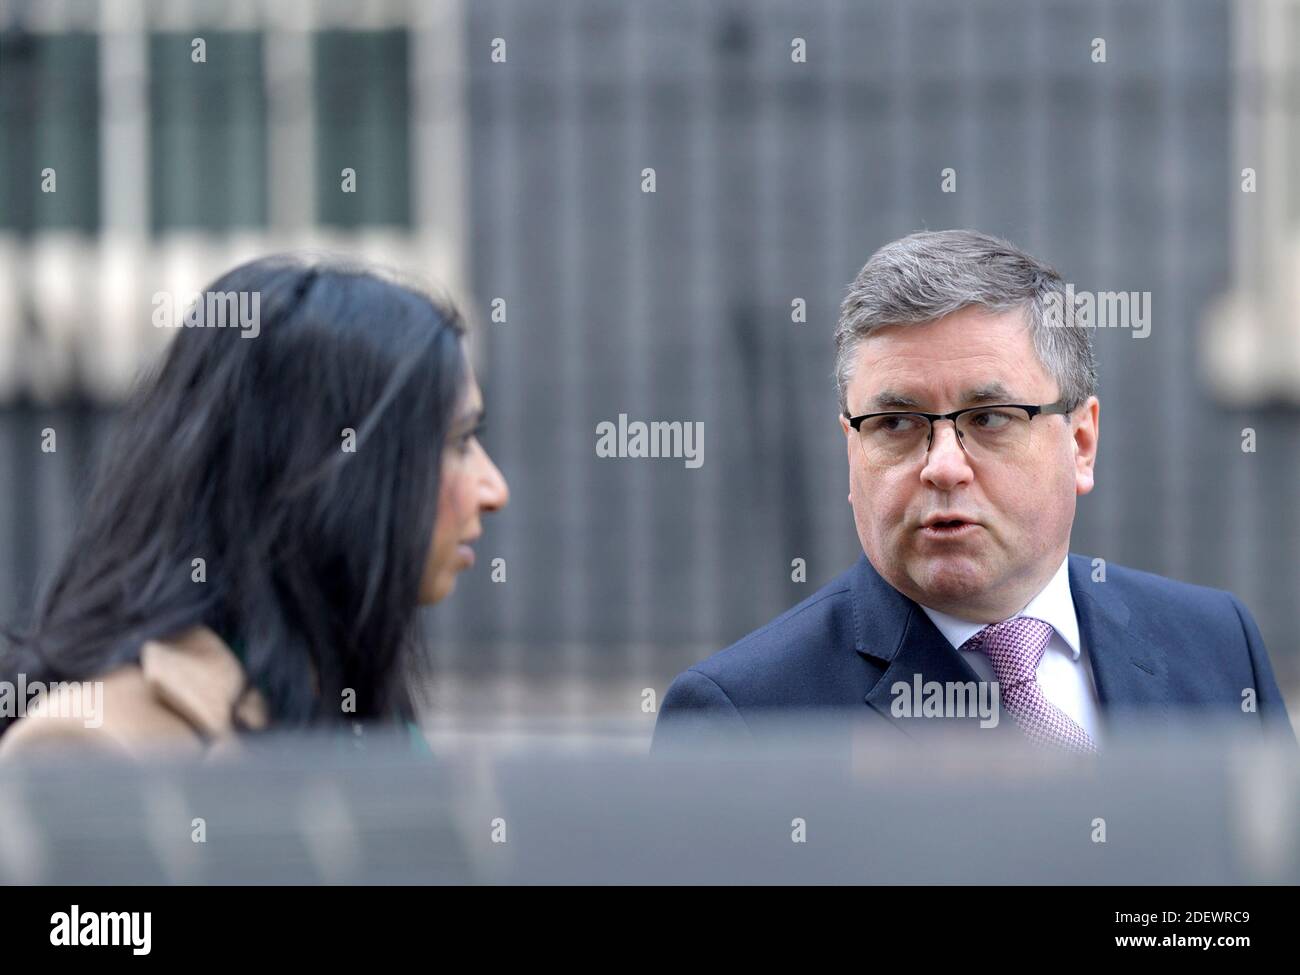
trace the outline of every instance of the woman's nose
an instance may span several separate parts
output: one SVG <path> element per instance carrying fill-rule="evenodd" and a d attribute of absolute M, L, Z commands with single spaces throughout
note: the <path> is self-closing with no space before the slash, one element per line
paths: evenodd
<path fill-rule="evenodd" d="M 483 457 L 486 466 L 481 482 L 480 505 L 483 510 L 496 511 L 506 506 L 509 498 L 509 489 L 504 477 L 485 451 Z"/>

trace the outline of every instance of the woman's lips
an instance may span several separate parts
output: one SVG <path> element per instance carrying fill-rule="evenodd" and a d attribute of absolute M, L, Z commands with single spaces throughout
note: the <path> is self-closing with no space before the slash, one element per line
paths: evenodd
<path fill-rule="evenodd" d="M 457 550 L 458 554 L 467 567 L 475 565 L 475 554 L 471 546 L 465 543 L 460 543 Z"/>

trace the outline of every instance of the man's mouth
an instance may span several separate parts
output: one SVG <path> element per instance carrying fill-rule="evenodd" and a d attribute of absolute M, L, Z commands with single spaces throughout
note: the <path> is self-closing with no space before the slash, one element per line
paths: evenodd
<path fill-rule="evenodd" d="M 960 518 L 944 518 L 942 519 L 931 519 L 921 528 L 921 533 L 924 537 L 936 539 L 958 539 L 973 533 L 979 527 L 977 523 Z"/>

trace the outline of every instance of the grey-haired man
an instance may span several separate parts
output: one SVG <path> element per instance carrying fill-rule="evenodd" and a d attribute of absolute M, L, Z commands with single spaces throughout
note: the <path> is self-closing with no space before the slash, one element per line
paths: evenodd
<path fill-rule="evenodd" d="M 1077 497 L 1092 491 L 1099 434 L 1096 362 L 1088 331 L 1074 322 L 1062 279 L 1049 267 L 1006 242 L 970 230 L 917 233 L 886 245 L 873 255 L 848 289 L 836 334 L 836 377 L 849 471 L 849 498 L 864 555 L 855 566 L 760 630 L 679 675 L 663 699 L 654 748 L 718 737 L 752 738 L 770 717 L 797 713 L 845 716 L 910 734 L 935 726 L 1007 730 L 1043 745 L 1081 752 L 1095 752 L 1124 719 L 1159 725 L 1174 716 L 1208 714 L 1251 729 L 1270 724 L 1290 734 L 1287 713 L 1256 624 L 1236 596 L 1069 553 Z M 977 704 L 991 686 L 999 710 L 991 719 Z"/>

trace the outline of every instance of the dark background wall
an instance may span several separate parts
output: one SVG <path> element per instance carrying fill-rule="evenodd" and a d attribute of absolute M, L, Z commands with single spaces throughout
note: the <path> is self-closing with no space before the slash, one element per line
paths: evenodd
<path fill-rule="evenodd" d="M 847 469 L 831 383 L 831 336 L 844 287 L 877 246 L 917 229 L 965 226 L 1004 236 L 1053 263 L 1078 289 L 1151 291 L 1155 318 L 1145 340 L 1118 328 L 1094 333 L 1101 361 L 1102 438 L 1096 491 L 1080 500 L 1072 550 L 1239 594 L 1256 615 L 1294 707 L 1299 707 L 1300 543 L 1294 488 L 1300 469 L 1300 412 L 1279 404 L 1227 409 L 1210 394 L 1199 344 L 1208 305 L 1231 287 L 1234 206 L 1232 8 L 1225 2 L 688 2 L 474 0 L 463 10 L 469 189 L 466 240 L 489 422 L 486 444 L 512 484 L 511 507 L 488 523 L 477 570 L 462 579 L 457 596 L 429 613 L 441 674 L 462 680 L 568 681 L 570 710 L 632 707 L 627 689 L 665 686 L 674 673 L 776 615 L 851 563 L 859 551 L 847 500 Z M 52 462 L 37 453 L 43 408 L 15 403 L 0 418 L 0 602 L 21 615 L 35 579 L 61 545 L 102 411 L 60 406 L 72 447 Z M 605 460 L 595 455 L 596 425 L 619 417 L 704 423 L 704 465 L 696 470 L 677 460 Z M 402 32 L 321 34 L 320 64 L 337 65 L 354 86 L 391 85 Z M 318 96 L 350 126 L 402 154 L 404 101 L 380 98 L 388 113 L 348 112 L 350 88 L 322 83 Z M 370 217 L 322 209 L 322 220 L 402 225 L 416 169 L 395 161 Z M 324 112 L 318 151 L 347 155 Z M 808 63 L 790 61 L 793 37 L 807 40 Z M 956 169 L 957 193 L 941 193 L 941 170 Z M 1257 452 L 1241 452 L 1242 428 L 1257 430 Z M 507 582 L 490 581 L 492 558 L 506 559 Z M 493 298 L 506 300 L 507 322 L 488 320 Z M 807 583 L 790 581 L 795 558 L 807 560 Z M 1089 58 L 1095 37 L 1107 41 L 1105 65 Z M 506 63 L 488 57 L 495 37 L 507 41 Z M 643 168 L 655 168 L 656 193 L 641 192 Z M 807 323 L 791 322 L 793 299 L 806 301 Z M 268 124 L 253 99 L 249 126 Z"/>

